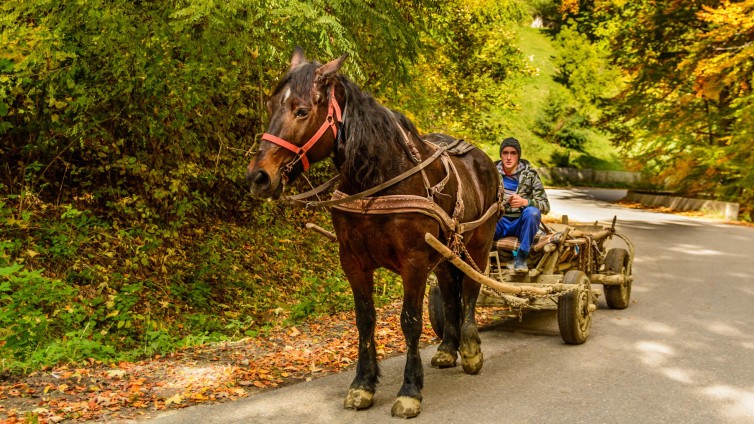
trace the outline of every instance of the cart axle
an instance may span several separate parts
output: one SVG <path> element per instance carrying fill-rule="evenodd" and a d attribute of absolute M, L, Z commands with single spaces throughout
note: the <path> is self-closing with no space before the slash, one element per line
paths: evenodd
<path fill-rule="evenodd" d="M 633 277 L 620 274 L 616 275 L 594 274 L 590 276 L 591 283 L 594 283 L 606 285 L 621 285 L 633 281 Z"/>

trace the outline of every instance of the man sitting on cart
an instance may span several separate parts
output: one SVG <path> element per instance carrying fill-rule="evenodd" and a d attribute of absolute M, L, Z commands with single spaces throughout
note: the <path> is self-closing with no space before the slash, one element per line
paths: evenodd
<path fill-rule="evenodd" d="M 504 197 L 504 214 L 498 222 L 494 236 L 494 240 L 509 236 L 516 236 L 519 240 L 520 246 L 518 250 L 513 252 L 514 256 L 514 272 L 528 272 L 526 260 L 531 248 L 533 240 L 539 228 L 542 214 L 547 214 L 551 208 L 542 183 L 536 171 L 532 169 L 529 162 L 521 158 L 521 146 L 517 139 L 510 137 L 503 140 L 500 146 L 500 161 L 495 163 L 501 176 L 505 192 Z"/>

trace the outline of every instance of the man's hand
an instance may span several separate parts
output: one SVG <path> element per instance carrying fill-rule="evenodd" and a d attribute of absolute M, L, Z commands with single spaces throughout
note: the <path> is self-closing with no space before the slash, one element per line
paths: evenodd
<path fill-rule="evenodd" d="M 521 208 L 525 207 L 529 205 L 529 201 L 521 196 L 517 194 L 513 194 L 509 197 L 508 202 L 512 208 Z"/>

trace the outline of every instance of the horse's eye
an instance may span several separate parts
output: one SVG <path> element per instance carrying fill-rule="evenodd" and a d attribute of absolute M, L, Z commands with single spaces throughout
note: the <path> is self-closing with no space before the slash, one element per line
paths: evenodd
<path fill-rule="evenodd" d="M 305 117 L 309 114 L 309 110 L 307 109 L 301 108 L 296 110 L 294 115 L 297 117 Z"/>

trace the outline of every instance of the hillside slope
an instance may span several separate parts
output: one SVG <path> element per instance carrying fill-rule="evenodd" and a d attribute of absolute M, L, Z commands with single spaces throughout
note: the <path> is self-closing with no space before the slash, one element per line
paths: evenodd
<path fill-rule="evenodd" d="M 519 108 L 515 110 L 501 112 L 499 116 L 507 130 L 507 134 L 501 134 L 500 139 L 511 135 L 522 141 L 524 151 L 523 156 L 538 166 L 569 166 L 602 170 L 624 170 L 624 166 L 617 150 L 610 142 L 606 135 L 592 129 L 586 129 L 587 141 L 580 150 L 565 148 L 547 141 L 535 133 L 538 118 L 542 115 L 547 106 L 549 94 L 568 89 L 556 81 L 557 71 L 555 61 L 559 54 L 556 44 L 546 30 L 523 26 L 518 32 L 519 48 L 537 71 L 516 90 Z M 497 145 L 489 145 L 483 147 L 492 158 L 497 158 Z"/>

